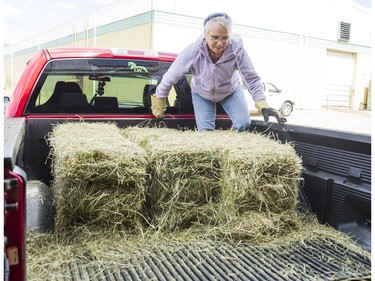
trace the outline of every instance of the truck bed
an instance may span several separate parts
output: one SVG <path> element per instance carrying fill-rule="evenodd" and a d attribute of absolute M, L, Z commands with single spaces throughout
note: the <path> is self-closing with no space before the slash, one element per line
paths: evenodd
<path fill-rule="evenodd" d="M 370 253 L 348 246 L 339 239 L 335 239 L 331 236 L 318 239 L 308 239 L 303 242 L 298 240 L 294 243 L 265 246 L 259 246 L 243 243 L 215 243 L 208 247 L 192 244 L 172 250 L 161 247 L 142 255 L 134 255 L 129 262 L 118 261 L 116 268 L 83 260 L 84 253 L 78 253 L 70 258 L 71 262 L 59 265 L 56 274 L 63 277 L 57 280 L 176 280 L 371 280 L 371 266 Z M 36 153 L 45 157 L 38 158 L 44 165 L 49 151 L 43 150 L 46 145 L 44 137 L 51 129 L 51 120 L 28 120 L 28 125 L 26 131 L 24 118 L 6 120 L 5 125 L 7 133 L 5 140 L 5 164 L 10 168 L 17 162 L 22 163 L 22 151 Z M 297 140 L 297 150 L 306 162 L 307 168 L 312 157 L 301 148 L 301 143 L 315 142 L 306 146 L 313 148 L 331 147 L 366 157 L 371 154 L 367 149 L 371 143 L 370 139 L 360 136 L 354 139 L 338 137 L 334 135 L 319 136 L 319 142 L 311 138 L 307 141 L 307 133 L 299 131 L 295 128 L 285 133 L 294 135 L 292 139 Z M 306 180 L 304 190 L 307 194 L 307 201 L 311 204 L 312 210 L 323 224 L 331 221 L 320 219 L 328 216 L 332 208 L 318 208 L 318 194 L 309 191 L 315 190 L 321 186 L 311 185 L 311 190 L 308 182 L 311 172 L 315 177 L 326 178 L 332 178 L 338 182 L 342 178 L 324 174 L 318 169 L 307 169 L 304 174 Z M 358 183 L 352 190 L 358 192 L 366 188 L 371 179 Z M 21 140 L 26 137 L 25 147 L 34 145 L 34 150 L 22 149 Z M 41 167 L 42 163 L 35 164 L 26 162 L 24 168 L 30 172 L 27 168 L 31 166 Z M 370 161 L 366 160 L 362 164 L 367 175 L 367 167 Z M 345 212 L 346 207 L 340 204 L 340 209 Z M 339 229 L 339 224 L 333 224 L 334 228 Z M 324 215 L 319 215 L 321 210 L 325 210 Z M 340 146 L 335 141 L 341 139 Z M 363 204 L 355 204 L 359 209 Z M 33 267 L 32 263 L 28 263 L 27 267 Z M 37 157 L 26 157 L 31 160 Z M 332 203 L 327 201 L 326 206 Z M 310 134 L 310 137 L 318 135 Z M 330 160 L 335 159 L 332 155 Z"/>
<path fill-rule="evenodd" d="M 279 246 L 275 247 L 255 246 L 247 244 L 220 244 L 209 249 L 196 246 L 187 246 L 176 251 L 162 250 L 155 251 L 147 256 L 135 256 L 130 264 L 125 265 L 119 269 L 104 268 L 100 266 L 94 268 L 79 262 L 72 262 L 66 267 L 61 269 L 67 280 L 184 280 L 323 280 L 370 280 L 371 262 L 367 257 L 355 252 L 338 242 L 328 239 L 316 240 L 293 246 Z"/>

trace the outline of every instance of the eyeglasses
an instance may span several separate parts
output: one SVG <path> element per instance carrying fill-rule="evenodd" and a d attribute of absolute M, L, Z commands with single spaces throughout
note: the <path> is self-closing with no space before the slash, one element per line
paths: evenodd
<path fill-rule="evenodd" d="M 224 43 L 226 43 L 229 39 L 231 37 L 227 36 L 221 37 L 214 35 L 210 35 L 208 32 L 207 34 L 209 37 L 211 41 L 217 42 L 222 41 Z"/>

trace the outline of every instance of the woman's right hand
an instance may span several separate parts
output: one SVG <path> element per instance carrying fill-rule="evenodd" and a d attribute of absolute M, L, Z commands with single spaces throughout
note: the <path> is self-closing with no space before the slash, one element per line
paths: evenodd
<path fill-rule="evenodd" d="M 155 93 L 153 94 L 151 94 L 151 106 L 152 114 L 157 118 L 163 118 L 166 110 L 166 98 L 157 98 Z"/>

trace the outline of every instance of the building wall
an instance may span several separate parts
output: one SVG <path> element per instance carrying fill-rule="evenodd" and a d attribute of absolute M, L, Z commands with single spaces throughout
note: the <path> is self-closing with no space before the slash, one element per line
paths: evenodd
<path fill-rule="evenodd" d="M 97 37 L 97 46 L 103 47 L 116 48 L 144 49 L 152 49 L 152 23 L 148 23 L 142 25 L 120 30 L 115 31 L 101 35 Z M 138 35 L 142 34 L 142 36 Z"/>
<path fill-rule="evenodd" d="M 107 23 L 96 27 L 92 25 L 95 22 L 94 17 L 81 19 L 77 22 L 73 22 L 69 25 L 65 25 L 44 33 L 39 36 L 33 37 L 18 43 L 13 46 L 8 46 L 5 51 L 4 61 L 5 87 L 5 94 L 10 96 L 28 61 L 31 57 L 38 49 L 58 47 L 96 47 L 123 48 L 152 49 L 152 43 L 153 37 L 152 32 L 153 26 L 152 22 L 153 16 L 153 12 L 149 11 L 135 15 L 131 14 L 132 16 Z M 106 9 L 102 17 L 102 21 L 109 12 Z"/>
<path fill-rule="evenodd" d="M 154 49 L 159 51 L 180 52 L 190 43 L 194 41 L 203 33 L 203 18 L 211 12 L 224 11 L 231 15 L 234 21 L 233 32 L 241 35 L 245 46 L 262 80 L 274 83 L 295 100 L 297 108 L 318 108 L 325 105 L 324 100 L 327 92 L 326 69 L 331 60 L 327 54 L 334 52 L 348 54 L 353 57 L 353 75 L 350 102 L 347 106 L 358 108 L 363 100 L 365 88 L 369 86 L 371 73 L 370 22 L 370 12 L 347 0 L 287 0 L 283 1 L 273 0 L 257 1 L 256 5 L 244 0 L 237 1 L 215 0 L 215 10 L 212 10 L 212 1 L 192 0 L 188 1 L 178 0 L 126 0 L 118 1 L 102 10 L 71 23 L 42 32 L 39 37 L 26 40 L 6 49 L 4 61 L 6 78 L 6 92 L 10 93 L 21 74 L 27 61 L 37 49 L 60 46 L 88 46 L 122 48 Z M 349 42 L 338 41 L 338 29 L 340 20 L 351 24 L 351 37 Z M 241 3 L 246 4 L 246 9 L 242 8 Z"/>
<path fill-rule="evenodd" d="M 242 35 L 245 47 L 249 54 L 258 73 L 264 81 L 273 82 L 292 98 L 296 103 L 296 108 L 319 108 L 327 105 L 326 98 L 326 91 L 325 66 L 328 60 L 327 55 L 328 50 L 340 53 L 354 54 L 355 62 L 351 71 L 353 75 L 353 88 L 349 102 L 344 105 L 358 109 L 363 99 L 364 90 L 369 84 L 371 72 L 370 67 L 370 47 L 348 43 L 338 41 L 335 32 L 334 40 L 308 36 L 306 35 L 235 24 L 232 32 Z M 184 15 L 172 14 L 156 10 L 154 28 L 154 48 L 158 50 L 169 50 L 175 52 L 180 52 L 190 43 L 197 39 L 203 32 L 202 19 L 194 17 L 188 17 Z M 328 106 L 343 105 L 342 102 L 333 102 L 332 96 Z M 335 29 L 338 23 L 335 22 Z"/>

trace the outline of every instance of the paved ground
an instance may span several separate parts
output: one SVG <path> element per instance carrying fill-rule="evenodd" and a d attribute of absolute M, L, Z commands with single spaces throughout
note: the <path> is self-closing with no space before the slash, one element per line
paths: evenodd
<path fill-rule="evenodd" d="M 347 108 L 331 108 L 327 109 L 324 108 L 316 110 L 297 110 L 293 111 L 287 119 L 287 123 L 289 124 L 330 129 L 360 133 L 367 134 L 371 134 L 371 126 L 372 124 L 371 111 L 363 110 L 355 110 Z M 253 116 L 252 118 L 256 119 L 260 119 L 262 116 Z"/>

